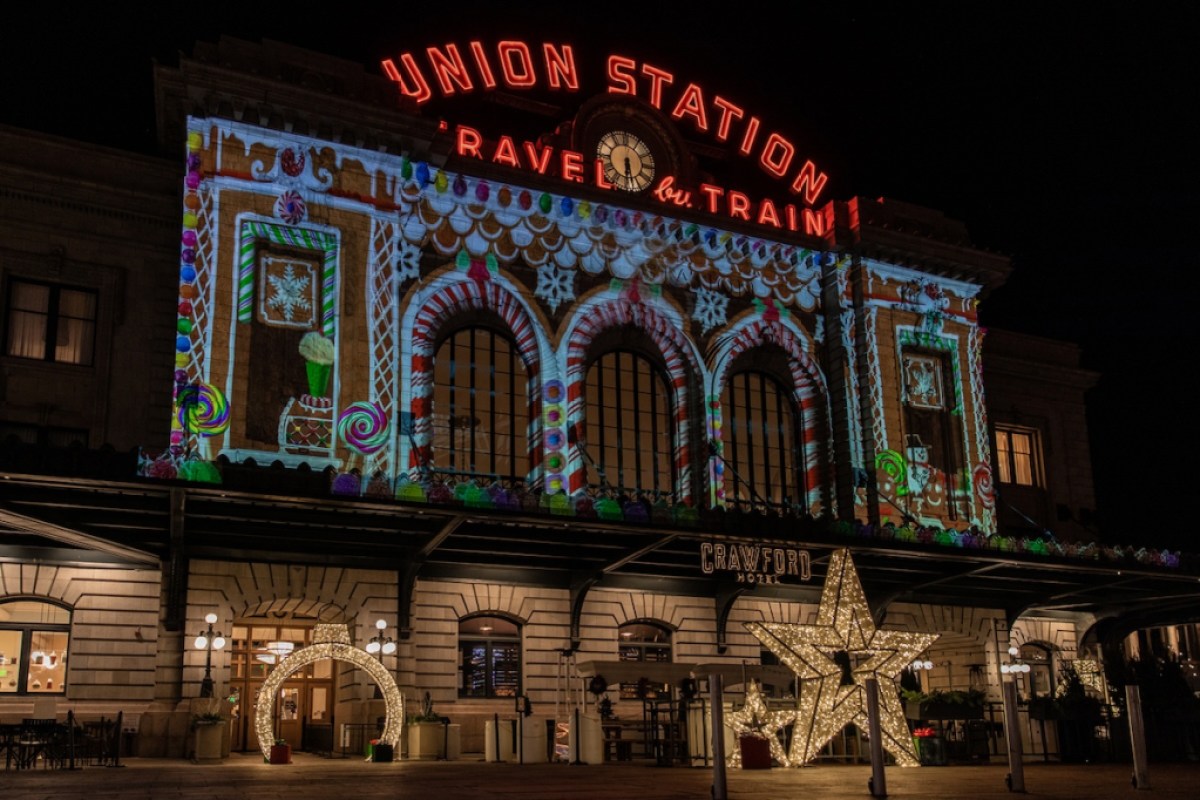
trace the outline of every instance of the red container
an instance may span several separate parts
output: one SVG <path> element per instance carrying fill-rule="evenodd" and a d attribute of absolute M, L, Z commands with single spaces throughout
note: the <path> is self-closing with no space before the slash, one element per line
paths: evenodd
<path fill-rule="evenodd" d="M 291 749 L 290 745 L 284 744 L 271 745 L 269 763 L 274 764 L 292 764 L 291 753 Z"/>
<path fill-rule="evenodd" d="M 771 769 L 770 745 L 767 739 L 751 735 L 739 736 L 739 744 L 743 769 Z"/>

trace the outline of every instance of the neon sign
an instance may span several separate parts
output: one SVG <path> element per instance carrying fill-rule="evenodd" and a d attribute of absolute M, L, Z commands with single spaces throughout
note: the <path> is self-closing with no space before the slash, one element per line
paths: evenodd
<path fill-rule="evenodd" d="M 819 236 L 825 233 L 825 222 L 822 215 L 810 208 L 799 209 L 793 204 L 778 206 L 769 198 L 754 201 L 745 193 L 702 182 L 696 192 L 676 188 L 675 176 L 664 176 L 649 193 L 663 204 L 720 214 L 761 225 Z M 589 168 L 583 154 L 567 149 L 556 150 L 553 146 L 527 141 L 517 144 L 509 135 L 500 136 L 494 144 L 486 145 L 481 131 L 460 124 L 455 130 L 454 151 L 459 157 L 479 159 L 514 168 L 529 170 L 543 175 L 553 174 L 565 180 L 580 183 L 590 182 L 600 189 L 614 189 L 613 184 L 606 179 L 602 161 L 593 159 Z"/>
<path fill-rule="evenodd" d="M 800 164 L 795 143 L 775 130 L 764 135 L 761 119 L 725 97 L 708 93 L 697 82 L 677 83 L 675 74 L 654 65 L 619 55 L 610 55 L 606 62 L 607 92 L 639 97 L 680 122 L 688 120 L 697 132 L 710 134 L 721 145 L 734 140 L 737 154 L 755 159 L 761 169 L 774 178 L 786 181 L 789 190 L 810 206 L 816 203 L 829 178 L 809 159 Z M 505 40 L 488 49 L 481 41 L 470 41 L 464 49 L 455 44 L 427 47 L 423 54 L 406 52 L 380 62 L 386 76 L 397 84 L 400 92 L 420 105 L 432 99 L 436 92 L 443 97 L 502 87 L 512 90 L 544 89 L 573 92 L 579 91 L 579 76 L 573 48 L 567 44 L 543 43 L 539 48 L 517 40 Z M 660 187 L 662 194 L 672 197 L 673 204 L 704 208 L 725 203 L 731 216 L 770 225 L 772 217 L 780 222 L 776 227 L 787 227 L 788 212 L 760 203 L 756 213 L 745 194 L 702 190 L 696 205 L 681 202 L 669 187 Z M 502 137 L 500 146 L 508 148 L 491 160 L 519 167 L 516 148 Z"/>

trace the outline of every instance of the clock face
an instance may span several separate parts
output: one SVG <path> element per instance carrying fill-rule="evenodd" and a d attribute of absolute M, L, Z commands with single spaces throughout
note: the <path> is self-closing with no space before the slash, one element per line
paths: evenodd
<path fill-rule="evenodd" d="M 616 188 L 632 192 L 641 191 L 647 188 L 655 177 L 655 161 L 649 147 L 644 141 L 635 135 L 625 131 L 611 131 L 602 135 L 597 145 L 596 153 L 603 166 L 605 177 Z"/>

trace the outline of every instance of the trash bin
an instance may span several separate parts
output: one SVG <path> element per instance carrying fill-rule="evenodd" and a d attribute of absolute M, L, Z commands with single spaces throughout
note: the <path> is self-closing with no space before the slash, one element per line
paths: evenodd
<path fill-rule="evenodd" d="M 739 745 L 743 769 L 771 769 L 771 758 L 769 742 L 766 738 L 752 735 L 744 735 L 739 738 Z"/>

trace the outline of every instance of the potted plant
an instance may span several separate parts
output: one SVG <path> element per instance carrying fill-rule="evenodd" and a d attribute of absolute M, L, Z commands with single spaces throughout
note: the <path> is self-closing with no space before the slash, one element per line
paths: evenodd
<path fill-rule="evenodd" d="M 957 690 L 936 690 L 929 693 L 925 693 L 909 690 L 902 690 L 902 696 L 906 705 L 906 717 L 916 720 L 947 719 L 982 719 L 984 714 L 985 692 L 975 689 L 965 691 Z"/>
<path fill-rule="evenodd" d="M 277 738 L 270 749 L 269 763 L 274 764 L 291 764 L 291 749 L 284 738 Z"/>

